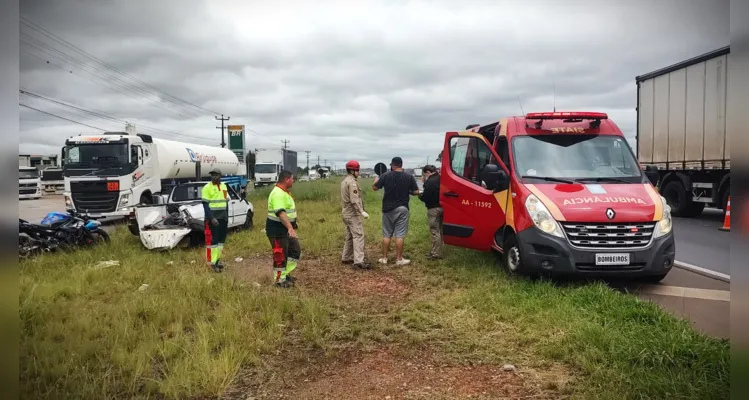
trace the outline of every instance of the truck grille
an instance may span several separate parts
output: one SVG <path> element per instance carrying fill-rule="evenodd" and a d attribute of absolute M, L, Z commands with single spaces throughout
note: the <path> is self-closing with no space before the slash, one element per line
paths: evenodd
<path fill-rule="evenodd" d="M 19 184 L 19 194 L 24 195 L 31 194 L 35 194 L 37 191 L 37 184 L 35 183 L 21 183 L 23 184 Z"/>
<path fill-rule="evenodd" d="M 628 249 L 646 247 L 650 242 L 656 225 L 654 222 L 640 223 L 586 223 L 564 222 L 562 225 L 569 241 L 575 247 L 584 248 L 607 249 Z"/>
<path fill-rule="evenodd" d="M 92 181 L 90 182 L 77 182 L 71 183 L 71 194 L 74 205 L 77 210 L 87 212 L 113 212 L 116 208 L 119 196 L 119 192 L 107 192 L 107 181 Z"/>

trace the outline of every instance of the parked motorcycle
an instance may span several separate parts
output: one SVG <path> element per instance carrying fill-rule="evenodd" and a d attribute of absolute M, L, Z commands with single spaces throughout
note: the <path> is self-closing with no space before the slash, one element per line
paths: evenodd
<path fill-rule="evenodd" d="M 109 235 L 102 229 L 99 221 L 92 219 L 87 215 L 72 211 L 71 213 L 51 212 L 38 225 L 19 218 L 19 256 L 26 257 L 44 252 L 49 252 L 61 249 L 69 250 L 78 247 L 94 245 L 100 241 L 109 242 Z"/>

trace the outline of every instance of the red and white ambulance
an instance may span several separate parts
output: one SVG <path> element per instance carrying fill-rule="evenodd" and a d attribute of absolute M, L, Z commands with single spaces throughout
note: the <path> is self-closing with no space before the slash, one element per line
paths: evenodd
<path fill-rule="evenodd" d="M 446 244 L 484 251 L 497 251 L 502 254 L 504 264 L 511 273 L 567 275 L 587 275 L 601 277 L 635 277 L 650 281 L 659 281 L 667 275 L 674 263 L 675 249 L 670 208 L 651 183 L 655 171 L 643 171 L 620 129 L 605 113 L 585 112 L 547 112 L 507 118 L 487 125 L 471 127 L 468 131 L 446 133 L 442 157 L 440 198 L 444 213 L 444 240 Z"/>

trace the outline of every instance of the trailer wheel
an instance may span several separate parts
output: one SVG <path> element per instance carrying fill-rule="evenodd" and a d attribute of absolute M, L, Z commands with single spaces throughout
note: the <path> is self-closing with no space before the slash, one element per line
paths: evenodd
<path fill-rule="evenodd" d="M 672 180 L 666 184 L 663 190 L 663 195 L 671 209 L 672 216 L 680 217 L 687 216 L 689 208 L 691 208 L 692 202 L 689 198 L 685 188 L 681 181 L 677 180 Z"/>

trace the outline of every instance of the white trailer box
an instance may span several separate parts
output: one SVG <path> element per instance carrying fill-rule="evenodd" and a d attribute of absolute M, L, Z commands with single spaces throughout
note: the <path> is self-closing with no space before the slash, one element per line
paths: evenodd
<path fill-rule="evenodd" d="M 730 60 L 730 47 L 725 47 L 635 78 L 638 88 L 637 125 L 637 156 L 640 164 L 659 169 L 658 189 L 671 205 L 673 215 L 691 217 L 698 216 L 706 206 L 725 209 L 730 190 L 730 164 L 729 137 L 726 130 L 726 108 L 728 73 L 728 64 Z"/>

